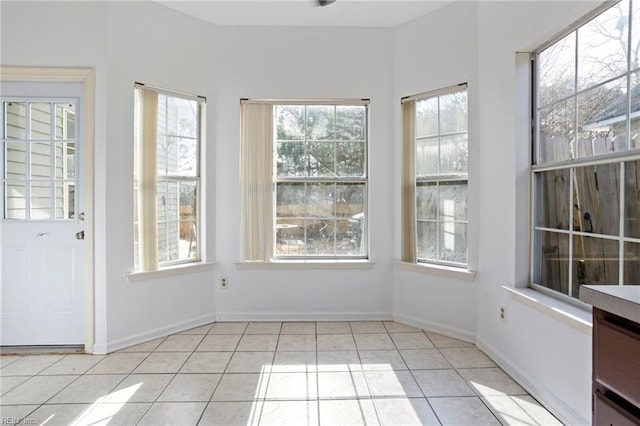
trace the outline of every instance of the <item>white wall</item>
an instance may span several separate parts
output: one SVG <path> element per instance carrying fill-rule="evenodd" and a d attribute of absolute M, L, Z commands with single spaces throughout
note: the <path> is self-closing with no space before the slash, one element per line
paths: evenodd
<path fill-rule="evenodd" d="M 527 70 L 517 78 L 516 51 L 530 51 L 549 39 L 597 5 L 586 2 L 469 2 L 456 4 L 396 29 L 394 44 L 394 82 L 396 102 L 401 97 L 469 80 L 470 140 L 470 187 L 470 221 L 476 221 L 475 230 L 469 232 L 470 268 L 478 272 L 473 282 L 442 278 L 432 275 L 396 270 L 394 277 L 394 316 L 456 332 L 464 336 L 464 330 L 475 337 L 477 344 L 559 416 L 570 424 L 589 424 L 591 412 L 591 336 L 585 328 L 576 327 L 522 303 L 519 298 L 510 296 L 503 286 L 525 285 L 528 281 L 528 225 L 529 203 L 528 170 L 530 145 L 522 130 L 526 125 Z M 507 321 L 499 321 L 499 306 L 507 307 Z M 399 255 L 399 229 L 396 224 L 395 255 Z M 396 149 L 396 179 L 399 179 L 400 152 Z M 400 128 L 396 125 L 396 139 L 400 145 Z M 400 124 L 398 107 L 395 122 Z"/>
<path fill-rule="evenodd" d="M 218 73 L 218 117 L 216 129 L 218 144 L 217 170 L 216 247 L 217 274 L 229 276 L 229 289 L 216 291 L 218 319 L 312 319 L 391 318 L 391 283 L 392 229 L 393 163 L 391 105 L 391 73 L 391 30 L 317 28 L 219 27 L 219 36 L 221 40 Z M 237 268 L 239 225 L 238 221 L 239 98 L 301 99 L 370 98 L 369 184 L 370 254 L 376 264 L 366 268 L 277 269 L 266 267 L 255 269 Z"/>
<path fill-rule="evenodd" d="M 479 144 L 477 134 L 478 101 L 477 62 L 477 14 L 475 3 L 460 3 L 437 10 L 433 13 L 397 28 L 394 33 L 394 86 L 395 148 L 395 189 L 400 188 L 401 150 L 402 133 L 400 111 L 400 98 L 466 82 L 468 83 L 469 121 L 469 227 L 468 231 L 469 251 L 469 268 L 477 271 L 477 220 L 479 208 L 477 193 L 479 164 Z M 454 335 L 471 341 L 475 337 L 477 304 L 476 297 L 476 283 L 462 281 L 423 272 L 401 270 L 397 268 L 394 277 L 394 317 L 399 320 Z M 396 190 L 394 199 L 395 213 L 394 255 L 397 260 L 400 256 L 400 192 Z"/>
<path fill-rule="evenodd" d="M 95 162 L 93 166 L 95 175 L 95 351 L 100 352 L 111 351 L 128 344 L 215 319 L 212 271 L 177 278 L 161 279 L 129 284 L 124 277 L 133 267 L 132 204 L 133 150 L 133 85 L 135 81 L 207 96 L 215 107 L 215 29 L 211 26 L 176 13 L 154 3 L 96 2 L 76 2 L 70 3 L 2 2 L 1 65 L 60 67 L 94 67 L 96 76 Z M 207 180 L 208 210 L 213 213 L 214 183 L 212 173 Z M 206 162 L 213 165 L 215 152 L 212 142 L 206 151 Z M 213 127 L 213 107 L 207 115 L 208 126 Z M 213 248 L 213 235 L 207 235 L 207 243 Z"/>

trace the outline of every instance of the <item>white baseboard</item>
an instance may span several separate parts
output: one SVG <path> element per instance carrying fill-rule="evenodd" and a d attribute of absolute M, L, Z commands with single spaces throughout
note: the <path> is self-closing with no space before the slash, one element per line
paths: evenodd
<path fill-rule="evenodd" d="M 482 339 L 477 337 L 476 342 L 477 347 L 484 352 L 522 387 L 548 410 L 562 421 L 562 423 L 570 425 L 590 425 L 592 420 L 583 418 L 583 417 L 565 403 L 546 387 L 542 386 L 532 377 L 504 356 L 492 346 Z"/>
<path fill-rule="evenodd" d="M 229 312 L 231 313 L 218 312 L 216 318 L 219 322 L 242 321 L 358 321 L 381 320 L 391 320 L 394 316 L 388 312 L 365 312 L 361 313 L 345 312 Z"/>
<path fill-rule="evenodd" d="M 475 343 L 475 334 L 471 333 L 467 331 L 452 327 L 443 324 L 422 320 L 414 317 L 398 314 L 394 314 L 393 319 L 398 322 L 426 330 L 442 334 L 461 340 L 472 343 Z"/>
<path fill-rule="evenodd" d="M 216 321 L 216 314 L 208 314 L 199 317 L 172 324 L 167 326 L 154 329 L 141 333 L 111 341 L 106 344 L 98 344 L 94 345 L 94 354 L 106 354 L 151 340 L 171 334 L 184 331 L 192 328 L 211 323 Z"/>

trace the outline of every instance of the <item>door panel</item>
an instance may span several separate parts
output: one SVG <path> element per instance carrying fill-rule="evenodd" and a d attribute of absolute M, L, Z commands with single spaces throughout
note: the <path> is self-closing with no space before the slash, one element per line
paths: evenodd
<path fill-rule="evenodd" d="M 82 107 L 82 83 L 9 83 L 3 82 L 1 87 L 3 112 L 0 116 L 2 181 L 0 190 L 3 206 L 0 219 L 0 242 L 2 250 L 2 279 L 0 292 L 2 300 L 0 345 L 72 345 L 84 343 L 84 241 L 75 238 L 75 234 L 83 229 L 83 223 L 78 217 L 82 209 L 82 183 L 75 171 L 80 169 L 82 142 L 79 138 Z"/>

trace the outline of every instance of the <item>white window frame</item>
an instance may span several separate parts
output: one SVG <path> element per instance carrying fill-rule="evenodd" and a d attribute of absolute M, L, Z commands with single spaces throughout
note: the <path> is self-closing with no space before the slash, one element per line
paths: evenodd
<path fill-rule="evenodd" d="M 240 198 L 241 209 L 240 262 L 246 264 L 251 263 L 255 265 L 292 263 L 319 264 L 325 262 L 363 262 L 369 259 L 368 191 L 369 99 L 241 99 Z M 277 130 L 275 108 L 285 105 L 314 106 L 365 106 L 365 113 L 363 175 L 356 177 L 287 177 L 277 178 Z M 276 186 L 278 182 L 284 183 L 297 182 L 360 183 L 364 184 L 362 229 L 361 240 L 362 253 L 355 255 L 341 254 L 336 256 L 335 247 L 332 255 L 299 253 L 277 255 L 277 237 Z"/>
<path fill-rule="evenodd" d="M 469 158 L 467 164 L 467 173 L 443 174 L 439 173 L 425 177 L 418 177 L 416 163 L 418 158 L 417 151 L 418 140 L 428 138 L 418 136 L 416 131 L 417 123 L 415 106 L 412 110 L 413 118 L 403 123 L 405 127 L 411 125 L 411 129 L 404 128 L 405 138 L 403 150 L 411 150 L 412 158 L 404 157 L 404 173 L 403 180 L 412 179 L 412 193 L 408 197 L 411 205 L 403 206 L 403 220 L 405 224 L 403 231 L 403 238 L 408 240 L 409 248 L 404 248 L 403 262 L 415 263 L 428 266 L 449 268 L 453 270 L 468 271 L 469 259 L 469 197 L 467 191 L 467 211 L 466 220 L 462 221 L 453 219 L 452 224 L 463 223 L 467 226 L 465 237 L 467 243 L 466 262 L 450 262 L 434 259 L 419 258 L 418 253 L 418 223 L 424 220 L 418 219 L 417 210 L 417 188 L 422 184 L 434 183 L 438 189 L 441 184 L 448 183 L 465 182 L 469 189 Z M 415 104 L 421 101 L 436 98 L 445 95 L 461 92 L 467 93 L 467 132 L 454 132 L 450 135 L 467 134 L 467 153 L 469 149 L 468 83 L 462 83 L 457 85 L 447 87 L 407 97 L 402 99 L 403 104 L 411 102 Z M 442 224 L 438 216 L 435 221 L 438 231 Z M 438 131 L 435 136 L 439 138 L 443 135 L 438 127 Z M 439 196 L 438 198 L 437 215 L 440 216 Z M 440 158 L 440 145 L 438 145 L 438 163 Z M 403 186 L 407 186 L 409 182 L 404 182 Z M 414 164 L 406 164 L 407 160 Z M 403 200 L 403 204 L 407 204 L 407 200 Z M 438 105 L 438 115 L 441 109 Z M 439 253 L 439 240 L 437 241 Z M 405 235 L 410 232 L 413 235 Z"/>
<path fill-rule="evenodd" d="M 155 271 L 172 270 L 179 270 L 183 267 L 195 264 L 201 264 L 204 254 L 204 246 L 202 226 L 204 210 L 204 194 L 202 178 L 204 165 L 202 157 L 204 136 L 203 118 L 205 118 L 206 98 L 198 96 L 152 86 L 135 83 L 136 97 L 146 91 L 165 96 L 192 101 L 197 105 L 196 118 L 198 127 L 196 131 L 196 173 L 192 175 L 173 174 L 159 177 L 154 164 L 152 173 L 144 172 L 146 166 L 144 160 L 145 142 L 144 137 L 140 134 L 145 118 L 141 115 L 143 100 L 136 101 L 135 121 L 135 133 L 134 195 L 136 199 L 134 215 L 134 250 L 137 262 L 134 261 L 134 274 L 144 274 Z M 158 236 L 157 224 L 161 222 L 157 218 L 157 183 L 173 182 L 179 184 L 183 182 L 196 183 L 195 195 L 196 213 L 194 236 L 196 244 L 194 257 L 185 259 L 159 261 L 157 252 Z M 179 228 L 182 222 L 179 212 L 177 217 L 174 221 Z M 150 149 L 155 163 L 157 159 L 156 149 Z M 156 111 L 155 126 L 159 125 Z M 157 136 L 152 139 L 157 142 Z M 178 207 L 180 194 L 178 193 Z M 145 220 L 150 223 L 145 224 Z"/>
<path fill-rule="evenodd" d="M 531 236 L 530 277 L 531 287 L 555 298 L 583 307 L 585 305 L 576 298 L 580 295 L 573 293 L 574 282 L 573 265 L 575 258 L 574 237 L 598 238 L 604 240 L 614 241 L 618 243 L 618 285 L 623 285 L 625 264 L 624 247 L 626 242 L 640 243 L 640 238 L 625 237 L 625 163 L 640 160 L 640 148 L 631 148 L 631 139 L 627 137 L 627 150 L 581 157 L 577 154 L 572 158 L 565 161 L 542 161 L 540 151 L 540 110 L 568 99 L 573 99 L 575 103 L 580 95 L 610 82 L 626 77 L 626 94 L 630 91 L 630 75 L 636 73 L 640 73 L 640 68 L 630 69 L 630 53 L 627 54 L 627 66 L 626 71 L 578 91 L 578 72 L 574 73 L 575 90 L 565 98 L 555 100 L 549 105 L 538 106 L 539 74 L 539 54 L 567 36 L 575 33 L 592 20 L 618 4 L 617 2 L 602 5 L 541 46 L 534 50 L 531 57 L 533 81 L 532 90 L 532 158 L 530 170 L 531 184 Z M 568 171 L 570 179 L 569 206 L 573 206 L 576 168 L 608 165 L 617 167 L 619 175 L 619 219 L 617 235 L 595 233 L 574 229 L 574 212 L 572 207 L 568 215 L 568 229 L 551 228 L 537 225 L 538 219 L 537 215 L 540 191 L 538 179 L 544 172 Z M 566 294 L 548 287 L 537 280 L 536 275 L 542 259 L 538 249 L 537 232 L 548 232 L 568 236 L 568 245 L 567 274 L 568 278 Z M 626 120 L 626 134 L 630 135 L 630 123 L 634 116 L 630 115 Z M 574 121 L 574 129 L 578 128 L 577 106 Z M 630 34 L 632 17 L 630 12 L 628 18 Z M 577 59 L 579 46 L 576 42 L 575 53 Z M 576 141 L 574 136 L 572 144 Z M 578 66 L 576 59 L 576 71 Z M 631 110 L 627 109 L 627 115 Z"/>

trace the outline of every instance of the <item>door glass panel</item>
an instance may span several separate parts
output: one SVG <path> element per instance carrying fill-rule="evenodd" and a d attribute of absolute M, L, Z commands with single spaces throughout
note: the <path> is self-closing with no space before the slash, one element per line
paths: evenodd
<path fill-rule="evenodd" d="M 36 220 L 47 220 L 51 219 L 52 202 L 51 195 L 51 182 L 32 182 L 30 185 L 30 218 Z"/>
<path fill-rule="evenodd" d="M 23 102 L 4 102 L 5 123 L 4 138 L 9 139 L 26 139 L 26 104 Z"/>
<path fill-rule="evenodd" d="M 59 142 L 55 144 L 55 179 L 75 179 L 75 143 L 71 142 Z"/>
<path fill-rule="evenodd" d="M 25 142 L 8 142 L 5 144 L 6 148 L 6 159 L 5 178 L 9 179 L 24 180 L 26 179 L 26 163 Z"/>
<path fill-rule="evenodd" d="M 34 102 L 29 104 L 30 106 L 30 111 L 31 139 L 52 139 L 51 130 L 52 119 L 51 114 L 51 104 L 42 102 Z"/>
<path fill-rule="evenodd" d="M 5 188 L 6 204 L 6 219 L 26 219 L 26 186 L 22 183 L 7 183 Z"/>
<path fill-rule="evenodd" d="M 51 145 L 48 143 L 30 143 L 31 151 L 31 159 L 30 157 L 31 175 L 31 179 L 44 179 L 51 178 Z"/>
<path fill-rule="evenodd" d="M 75 117 L 75 104 L 71 103 L 55 103 L 56 119 L 56 139 L 63 140 L 75 139 L 76 128 Z"/>

